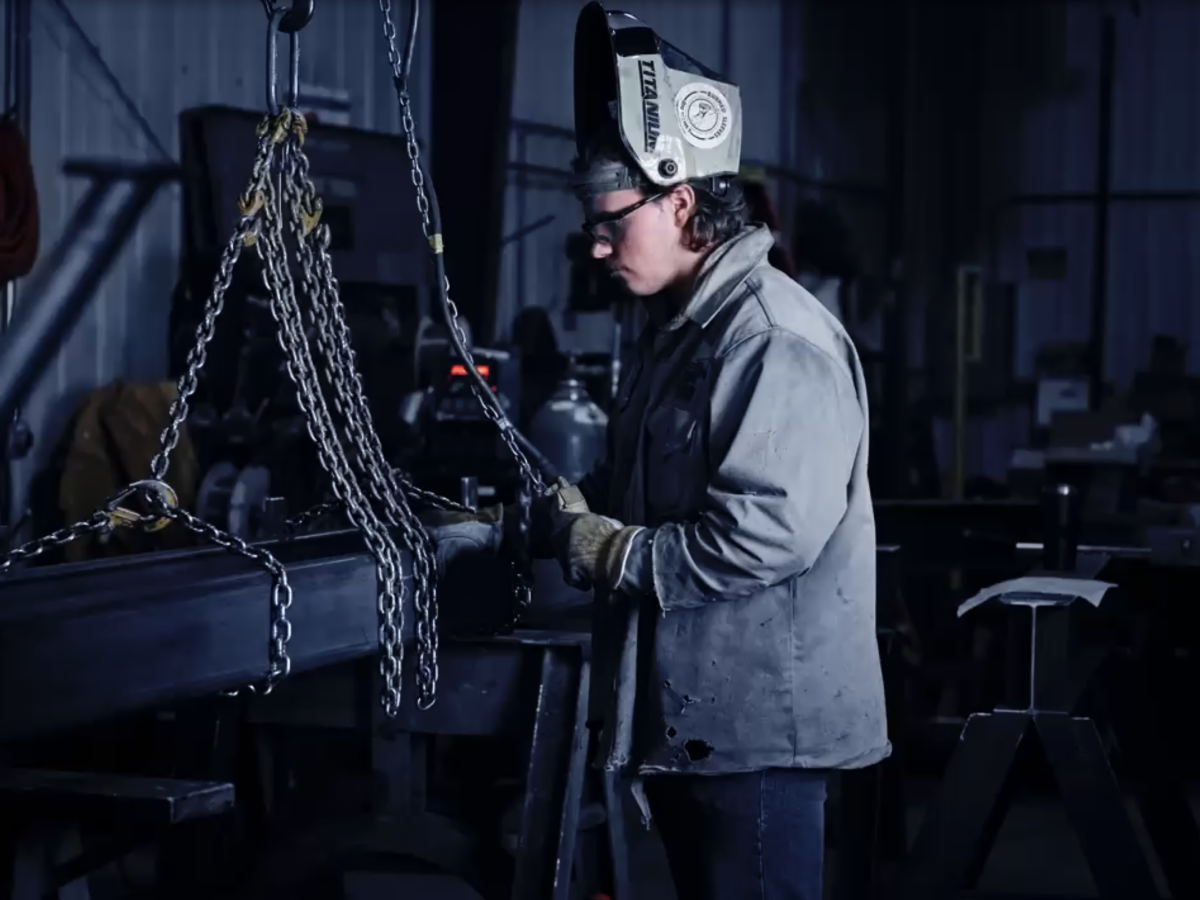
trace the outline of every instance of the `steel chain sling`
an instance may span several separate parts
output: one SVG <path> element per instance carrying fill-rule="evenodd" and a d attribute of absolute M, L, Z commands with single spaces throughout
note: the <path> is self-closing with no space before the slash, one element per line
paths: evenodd
<path fill-rule="evenodd" d="M 471 388 L 484 414 L 497 428 L 521 475 L 517 501 L 521 560 L 514 561 L 515 593 L 512 614 L 499 631 L 511 631 L 527 611 L 532 599 L 532 576 L 529 552 L 533 495 L 547 492 L 543 481 L 517 443 L 513 427 L 496 400 L 478 385 L 482 381 L 461 326 L 457 307 L 450 295 L 449 280 L 443 276 L 439 287 L 449 327 L 454 331 L 455 344 L 465 364 L 475 376 Z M 396 43 L 397 34 L 391 15 L 391 0 L 379 0 L 388 60 L 392 70 L 418 211 L 421 219 L 422 231 L 435 257 L 444 253 L 443 236 L 434 230 L 432 205 L 426 189 L 427 179 L 422 168 L 408 84 L 419 14 L 419 0 L 413 0 L 408 42 L 403 57 L 398 51 Z"/>
<path fill-rule="evenodd" d="M 263 223 L 257 247 L 263 267 L 263 278 L 271 297 L 270 310 L 278 326 L 277 337 L 285 359 L 285 368 L 294 384 L 309 435 L 314 441 L 322 466 L 331 477 L 334 493 L 344 506 L 352 525 L 361 532 L 377 564 L 377 607 L 380 620 L 381 674 L 384 680 L 382 702 L 389 717 L 398 713 L 402 693 L 403 641 L 402 577 L 400 552 L 368 500 L 348 460 L 325 399 L 302 322 L 302 316 L 287 255 L 280 197 L 272 180 L 266 187 L 260 213 Z M 288 142 L 283 154 L 282 181 L 286 188 L 293 164 L 292 157 L 304 135 L 304 119 L 290 107 L 282 111 L 276 125 L 280 140 Z M 305 238 L 316 224 L 315 219 L 301 219 L 298 210 L 294 210 L 288 227 Z"/>
<path fill-rule="evenodd" d="M 293 597 L 285 568 L 269 551 L 251 545 L 178 507 L 176 495 L 166 480 L 171 454 L 176 447 L 189 412 L 188 400 L 195 392 L 235 268 L 244 248 L 255 244 L 261 231 L 255 210 L 242 208 L 240 221 L 223 252 L 194 342 L 187 356 L 185 373 L 177 381 L 177 395 L 170 408 L 168 423 L 161 434 L 159 451 L 151 462 L 151 478 L 131 484 L 110 499 L 89 518 L 10 550 L 0 562 L 0 575 L 8 574 L 16 563 L 37 558 L 49 550 L 89 536 L 105 534 L 118 527 L 138 527 L 154 532 L 174 521 L 209 542 L 260 564 L 272 577 L 268 672 L 262 687 L 249 686 L 265 694 L 290 673 L 291 663 L 287 650 L 292 630 L 288 615 Z M 258 146 L 245 196 L 260 196 L 267 189 L 276 145 L 268 129 L 259 127 Z M 134 497 L 140 498 L 152 512 L 144 516 L 121 505 Z"/>
<path fill-rule="evenodd" d="M 309 173 L 309 164 L 298 138 L 288 143 L 285 154 L 284 196 L 291 214 L 291 226 L 309 305 L 308 313 L 324 362 L 327 383 L 332 387 L 334 408 L 345 422 L 359 470 L 368 477 L 370 493 L 382 508 L 388 525 L 398 528 L 414 559 L 413 597 L 416 625 L 418 708 L 427 709 L 436 701 L 438 634 L 437 627 L 436 566 L 431 540 L 412 510 L 394 472 L 388 464 L 365 397 L 329 251 L 331 234 L 327 225 L 318 223 L 323 208 Z M 402 648 L 397 645 L 394 652 L 402 654 Z"/>

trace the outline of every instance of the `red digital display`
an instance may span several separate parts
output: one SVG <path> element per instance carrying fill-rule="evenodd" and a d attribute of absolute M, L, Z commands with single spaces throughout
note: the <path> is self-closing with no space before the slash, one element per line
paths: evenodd
<path fill-rule="evenodd" d="M 467 377 L 468 371 L 464 365 L 460 364 L 454 364 L 450 371 L 450 377 Z M 481 376 L 485 378 L 489 377 L 490 367 L 486 365 L 477 365 L 476 368 Z"/>

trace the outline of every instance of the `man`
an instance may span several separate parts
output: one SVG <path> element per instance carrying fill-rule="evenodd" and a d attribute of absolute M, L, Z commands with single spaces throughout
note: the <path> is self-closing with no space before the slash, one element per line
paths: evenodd
<path fill-rule="evenodd" d="M 596 593 L 593 718 L 603 716 L 603 766 L 628 773 L 663 839 L 678 897 L 821 900 L 825 773 L 875 764 L 889 754 L 875 627 L 875 537 L 867 474 L 867 410 L 860 366 L 844 330 L 816 299 L 766 261 L 773 239 L 765 227 L 744 227 L 745 206 L 735 179 L 740 162 L 740 108 L 737 90 L 634 19 L 591 2 L 580 14 L 575 43 L 576 181 L 594 251 L 631 293 L 644 299 L 650 318 L 611 415 L 609 458 L 578 485 L 554 490 L 543 524 L 569 583 Z"/>

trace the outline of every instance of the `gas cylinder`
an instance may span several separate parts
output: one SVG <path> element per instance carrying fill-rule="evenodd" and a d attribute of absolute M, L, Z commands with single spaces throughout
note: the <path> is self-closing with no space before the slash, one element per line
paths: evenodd
<path fill-rule="evenodd" d="M 607 416 L 590 398 L 582 382 L 569 374 L 559 384 L 555 392 L 532 418 L 528 436 L 533 444 L 544 453 L 562 476 L 572 483 L 579 481 L 605 455 Z"/>

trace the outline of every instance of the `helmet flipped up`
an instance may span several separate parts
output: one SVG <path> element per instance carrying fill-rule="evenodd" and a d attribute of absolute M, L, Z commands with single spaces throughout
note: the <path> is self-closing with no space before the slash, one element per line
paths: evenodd
<path fill-rule="evenodd" d="M 654 31 L 626 12 L 606 11 L 599 2 L 590 2 L 582 9 L 577 21 L 574 56 L 574 94 L 576 146 L 582 160 L 594 138 L 614 121 L 622 141 L 646 180 L 664 188 L 695 179 L 711 178 L 717 186 L 738 175 L 741 154 L 742 112 L 738 88 L 656 35 Z M 630 188 L 643 183 L 638 174 L 610 164 L 577 174 L 576 191 L 582 196 Z"/>

